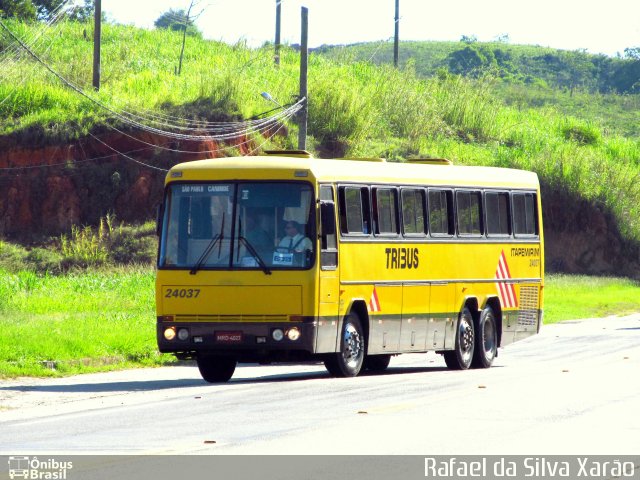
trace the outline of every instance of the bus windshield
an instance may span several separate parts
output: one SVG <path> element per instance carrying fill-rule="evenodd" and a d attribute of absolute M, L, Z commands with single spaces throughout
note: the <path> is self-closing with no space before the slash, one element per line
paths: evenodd
<path fill-rule="evenodd" d="M 272 269 L 308 269 L 313 265 L 315 257 L 315 219 L 313 211 L 313 195 L 311 185 L 301 182 L 239 182 L 213 183 L 172 184 L 167 189 L 159 258 L 159 268 L 189 269 L 193 274 L 202 269 L 260 269 L 269 275 Z"/>

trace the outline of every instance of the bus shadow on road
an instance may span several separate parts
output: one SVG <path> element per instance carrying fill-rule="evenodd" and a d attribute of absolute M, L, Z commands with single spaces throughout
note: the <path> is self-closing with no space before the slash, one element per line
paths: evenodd
<path fill-rule="evenodd" d="M 348 378 L 336 378 L 331 376 L 327 371 L 321 370 L 317 372 L 301 372 L 277 374 L 273 374 L 250 378 L 245 378 L 231 379 L 230 383 L 235 384 L 248 384 L 267 383 L 288 382 L 310 380 L 332 379 L 339 380 L 348 380 Z M 380 372 L 366 371 L 360 373 L 358 377 L 382 377 L 400 375 L 427 373 L 447 371 L 447 367 L 392 367 Z"/>
<path fill-rule="evenodd" d="M 192 379 L 159 380 L 139 381 L 127 381 L 94 383 L 35 385 L 7 386 L 0 387 L 0 391 L 30 392 L 71 393 L 100 393 L 123 392 L 136 392 L 162 390 L 174 388 L 185 388 L 202 386 L 203 381 L 199 379 Z"/>
<path fill-rule="evenodd" d="M 203 379 L 195 378 L 156 380 L 141 380 L 95 383 L 59 384 L 37 385 L 9 385 L 0 387 L 0 391 L 30 393 L 105 393 L 128 392 L 148 392 L 184 388 L 202 387 L 207 385 L 220 387 L 225 385 L 282 383 L 315 380 L 325 380 L 334 378 L 326 370 L 313 371 L 297 372 L 267 375 L 232 379 L 226 383 L 207 384 Z M 440 366 L 426 367 L 419 366 L 413 367 L 392 367 L 380 372 L 364 371 L 358 377 L 385 377 L 401 375 L 432 373 L 448 371 L 448 368 Z M 345 381 L 350 379 L 335 378 L 338 381 Z"/>

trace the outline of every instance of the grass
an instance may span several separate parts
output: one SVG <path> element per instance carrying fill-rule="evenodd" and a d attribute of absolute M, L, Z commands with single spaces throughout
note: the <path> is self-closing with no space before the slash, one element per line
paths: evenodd
<path fill-rule="evenodd" d="M 157 366 L 174 362 L 172 356 L 158 354 L 155 340 L 154 269 L 150 266 L 112 268 L 94 271 L 76 272 L 60 276 L 40 275 L 27 270 L 14 273 L 0 270 L 0 379 L 21 376 L 60 376 L 133 367 Z M 549 275 L 545 289 L 545 324 L 565 320 L 625 314 L 640 310 L 640 284 L 627 279 L 555 275 Z"/>
<path fill-rule="evenodd" d="M 544 296 L 545 306 L 544 319 L 545 323 L 553 323 L 566 320 L 601 317 L 612 315 L 624 315 L 640 311 L 640 283 L 633 280 L 621 278 L 559 275 L 548 275 L 546 281 Z"/>
<path fill-rule="evenodd" d="M 154 272 L 151 267 L 123 267 L 116 269 L 70 274 L 62 276 L 38 275 L 25 270 L 16 274 L 0 271 L 0 377 L 31 376 L 56 376 L 137 366 L 151 366 L 173 361 L 169 356 L 161 356 L 157 351 L 155 337 Z"/>

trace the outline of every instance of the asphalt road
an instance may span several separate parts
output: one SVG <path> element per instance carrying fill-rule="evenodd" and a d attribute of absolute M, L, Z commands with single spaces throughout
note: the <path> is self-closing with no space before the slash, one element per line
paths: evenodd
<path fill-rule="evenodd" d="M 322 365 L 240 366 L 229 384 L 210 385 L 201 380 L 196 367 L 185 366 L 84 375 L 60 379 L 0 380 L 0 455 L 104 453 L 202 454 L 400 454 L 421 455 L 452 454 L 593 455 L 598 454 L 637 455 L 640 449 L 640 314 L 622 318 L 595 319 L 544 326 L 541 334 L 501 349 L 493 367 L 487 370 L 449 371 L 438 354 L 406 355 L 393 358 L 387 373 L 344 379 L 330 378 Z"/>

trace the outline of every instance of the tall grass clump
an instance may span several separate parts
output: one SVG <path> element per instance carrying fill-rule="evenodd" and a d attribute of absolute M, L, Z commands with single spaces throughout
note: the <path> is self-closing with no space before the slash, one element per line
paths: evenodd
<path fill-rule="evenodd" d="M 71 272 L 97 268 L 108 269 L 124 265 L 150 267 L 156 258 L 157 250 L 157 241 L 154 222 L 149 222 L 139 225 L 126 225 L 122 222 L 117 223 L 114 214 L 108 214 L 101 218 L 98 226 L 72 226 L 70 233 L 46 240 L 42 246 L 26 247 L 15 243 L 0 241 L 0 269 L 13 274 L 22 274 L 22 272 L 32 272 L 38 275 L 59 275 Z"/>
<path fill-rule="evenodd" d="M 491 91 L 492 79 L 488 77 L 477 80 L 470 79 L 459 76 L 444 74 L 437 81 L 434 92 L 435 98 L 442 111 L 442 116 L 444 120 L 456 133 L 463 141 L 474 142 L 484 142 L 497 137 L 498 133 L 496 121 L 496 115 L 499 109 L 499 103 Z"/>
<path fill-rule="evenodd" d="M 86 268 L 95 266 L 121 264 L 150 264 L 155 257 L 156 248 L 155 227 L 151 221 L 139 226 L 126 226 L 121 223 L 116 225 L 115 215 L 108 214 L 101 218 L 96 228 L 88 226 L 81 227 L 73 226 L 70 235 L 61 235 L 60 240 L 60 246 L 63 257 L 62 262 L 67 270 L 72 267 Z"/>
<path fill-rule="evenodd" d="M 309 103 L 309 130 L 325 151 L 334 156 L 343 156 L 347 151 L 370 136 L 374 115 L 369 97 L 350 87 L 354 84 L 353 70 L 344 68 L 337 77 L 332 76 L 335 72 L 328 73 L 314 80 L 312 84 L 314 94 Z"/>
<path fill-rule="evenodd" d="M 440 106 L 436 100 L 438 86 L 437 82 L 427 82 L 416 77 L 415 72 L 412 68 L 401 70 L 388 66 L 381 66 L 376 69 L 377 75 L 372 75 L 374 88 L 373 97 L 373 102 L 377 109 L 379 130 L 374 133 L 374 137 L 384 135 L 389 138 L 403 138 L 407 140 L 410 149 L 417 150 L 417 144 L 422 137 L 434 137 L 450 133 L 451 129 L 443 117 Z"/>
<path fill-rule="evenodd" d="M 567 118 L 563 123 L 561 127 L 561 131 L 564 138 L 567 140 L 573 141 L 579 145 L 590 145 L 594 146 L 599 144 L 602 139 L 601 133 L 598 127 L 591 122 L 581 122 Z"/>
<path fill-rule="evenodd" d="M 104 222 L 100 221 L 100 226 L 97 233 L 90 226 L 82 227 L 72 226 L 72 228 L 70 236 L 63 235 L 60 240 L 61 250 L 65 258 L 74 263 L 78 263 L 84 266 L 94 266 L 103 264 L 107 257 L 107 253 L 105 237 L 106 237 L 102 227 Z"/>

